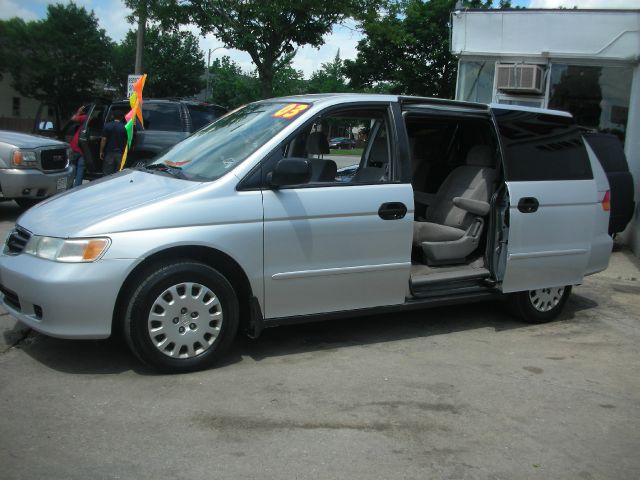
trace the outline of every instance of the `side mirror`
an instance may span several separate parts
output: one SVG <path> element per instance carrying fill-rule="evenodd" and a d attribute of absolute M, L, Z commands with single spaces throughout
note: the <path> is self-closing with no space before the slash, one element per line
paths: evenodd
<path fill-rule="evenodd" d="M 269 174 L 269 182 L 271 186 L 277 188 L 292 185 L 298 185 L 308 183 L 311 177 L 311 166 L 308 160 L 300 158 L 290 158 L 279 160 L 276 165 L 274 171 Z"/>

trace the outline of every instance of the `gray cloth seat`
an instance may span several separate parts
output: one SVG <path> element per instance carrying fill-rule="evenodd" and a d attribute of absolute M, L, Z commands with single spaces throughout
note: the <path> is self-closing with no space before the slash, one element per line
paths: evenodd
<path fill-rule="evenodd" d="M 318 131 L 319 132 L 313 132 L 309 134 L 306 140 L 306 151 L 308 155 L 322 155 L 330 153 L 329 144 L 327 138 L 323 133 Z"/>
<path fill-rule="evenodd" d="M 427 263 L 432 265 L 464 262 L 467 256 L 477 248 L 484 225 L 484 218 L 489 212 L 489 202 L 496 176 L 494 157 L 491 147 L 484 145 L 478 145 L 471 148 L 467 155 L 466 164 L 456 168 L 447 176 L 434 196 L 416 194 L 416 200 L 419 204 L 421 198 L 428 198 L 429 203 L 424 218 L 414 222 L 414 246 L 421 248 Z"/>
<path fill-rule="evenodd" d="M 368 163 L 367 165 L 360 168 L 353 177 L 353 183 L 377 183 L 385 180 L 388 175 L 389 165 L 389 152 L 386 137 L 381 136 L 375 139 L 370 151 Z"/>
<path fill-rule="evenodd" d="M 322 158 L 325 154 L 330 153 L 329 143 L 325 135 L 321 132 L 311 132 L 306 139 L 305 147 L 311 168 L 311 173 L 310 182 L 334 182 L 337 174 L 337 165 L 335 161 L 331 160 L 326 160 Z M 317 155 L 317 157 L 312 156 Z"/>
<path fill-rule="evenodd" d="M 311 165 L 311 173 L 310 182 L 331 182 L 335 181 L 337 173 L 337 165 L 335 161 L 331 160 L 327 160 L 320 158 L 313 158 L 308 160 Z"/>

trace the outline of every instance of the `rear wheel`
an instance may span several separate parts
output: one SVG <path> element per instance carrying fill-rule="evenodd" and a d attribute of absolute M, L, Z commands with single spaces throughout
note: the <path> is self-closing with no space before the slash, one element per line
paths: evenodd
<path fill-rule="evenodd" d="M 132 351 L 145 363 L 163 372 L 185 372 L 207 368 L 220 359 L 232 342 L 238 330 L 238 301 L 232 286 L 217 270 L 198 262 L 185 261 L 161 265 L 140 282 L 128 299 L 124 321 L 125 337 Z"/>
<path fill-rule="evenodd" d="M 528 323 L 543 323 L 548 322 L 556 318 L 561 312 L 571 292 L 572 286 L 545 288 L 515 293 L 510 295 L 510 305 L 514 314 L 523 320 Z"/>

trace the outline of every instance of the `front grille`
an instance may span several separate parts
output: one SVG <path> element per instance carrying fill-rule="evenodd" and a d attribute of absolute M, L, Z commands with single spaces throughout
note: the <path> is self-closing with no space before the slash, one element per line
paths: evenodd
<path fill-rule="evenodd" d="M 18 295 L 14 292 L 8 289 L 1 285 L 0 286 L 0 291 L 4 296 L 4 303 L 18 311 L 20 311 L 21 307 Z"/>
<path fill-rule="evenodd" d="M 15 228 L 8 237 L 6 243 L 7 249 L 7 253 L 15 255 L 22 253 L 32 234 L 30 232 L 19 226 L 16 226 Z"/>
<path fill-rule="evenodd" d="M 67 149 L 49 149 L 47 150 L 42 150 L 40 154 L 42 170 L 64 170 L 68 165 Z"/>

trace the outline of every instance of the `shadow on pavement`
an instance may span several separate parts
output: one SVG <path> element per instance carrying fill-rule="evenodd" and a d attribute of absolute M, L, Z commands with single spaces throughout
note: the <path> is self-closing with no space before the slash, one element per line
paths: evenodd
<path fill-rule="evenodd" d="M 141 363 L 128 349 L 124 341 L 116 338 L 103 340 L 68 340 L 53 338 L 32 331 L 17 347 L 37 361 L 49 368 L 62 372 L 76 374 L 116 374 L 131 371 L 144 375 L 153 374 L 153 372 Z"/>
<path fill-rule="evenodd" d="M 499 302 L 482 303 L 436 308 L 393 314 L 377 315 L 266 329 L 258 340 L 250 340 L 241 334 L 225 357 L 217 366 L 221 368 L 242 361 L 243 357 L 251 357 L 255 362 L 272 357 L 395 341 L 421 337 L 425 338 L 463 331 L 489 328 L 498 333 L 509 330 L 532 327 L 509 315 L 506 305 Z M 102 340 L 61 340 L 31 332 L 17 347 L 42 364 L 57 371 L 75 374 L 114 374 L 131 371 L 141 375 L 155 375 L 154 371 L 143 365 L 128 349 L 123 339 L 117 338 Z M 595 308 L 599 304 L 588 298 L 573 293 L 557 323 L 570 321 L 582 310 Z"/>
<path fill-rule="evenodd" d="M 24 212 L 14 201 L 0 201 L 0 222 L 15 222 L 19 216 Z M 13 228 L 13 225 L 10 226 Z"/>
<path fill-rule="evenodd" d="M 402 313 L 378 315 L 267 329 L 256 342 L 243 337 L 235 345 L 232 355 L 239 356 L 248 356 L 257 362 L 268 357 L 372 344 L 420 337 L 424 338 L 464 331 L 489 328 L 498 333 L 509 330 L 532 327 L 511 315 L 505 303 L 497 301 L 479 303 L 427 309 Z M 571 321 L 580 310 L 597 306 L 598 304 L 581 296 L 579 301 L 568 304 L 556 322 Z"/>

